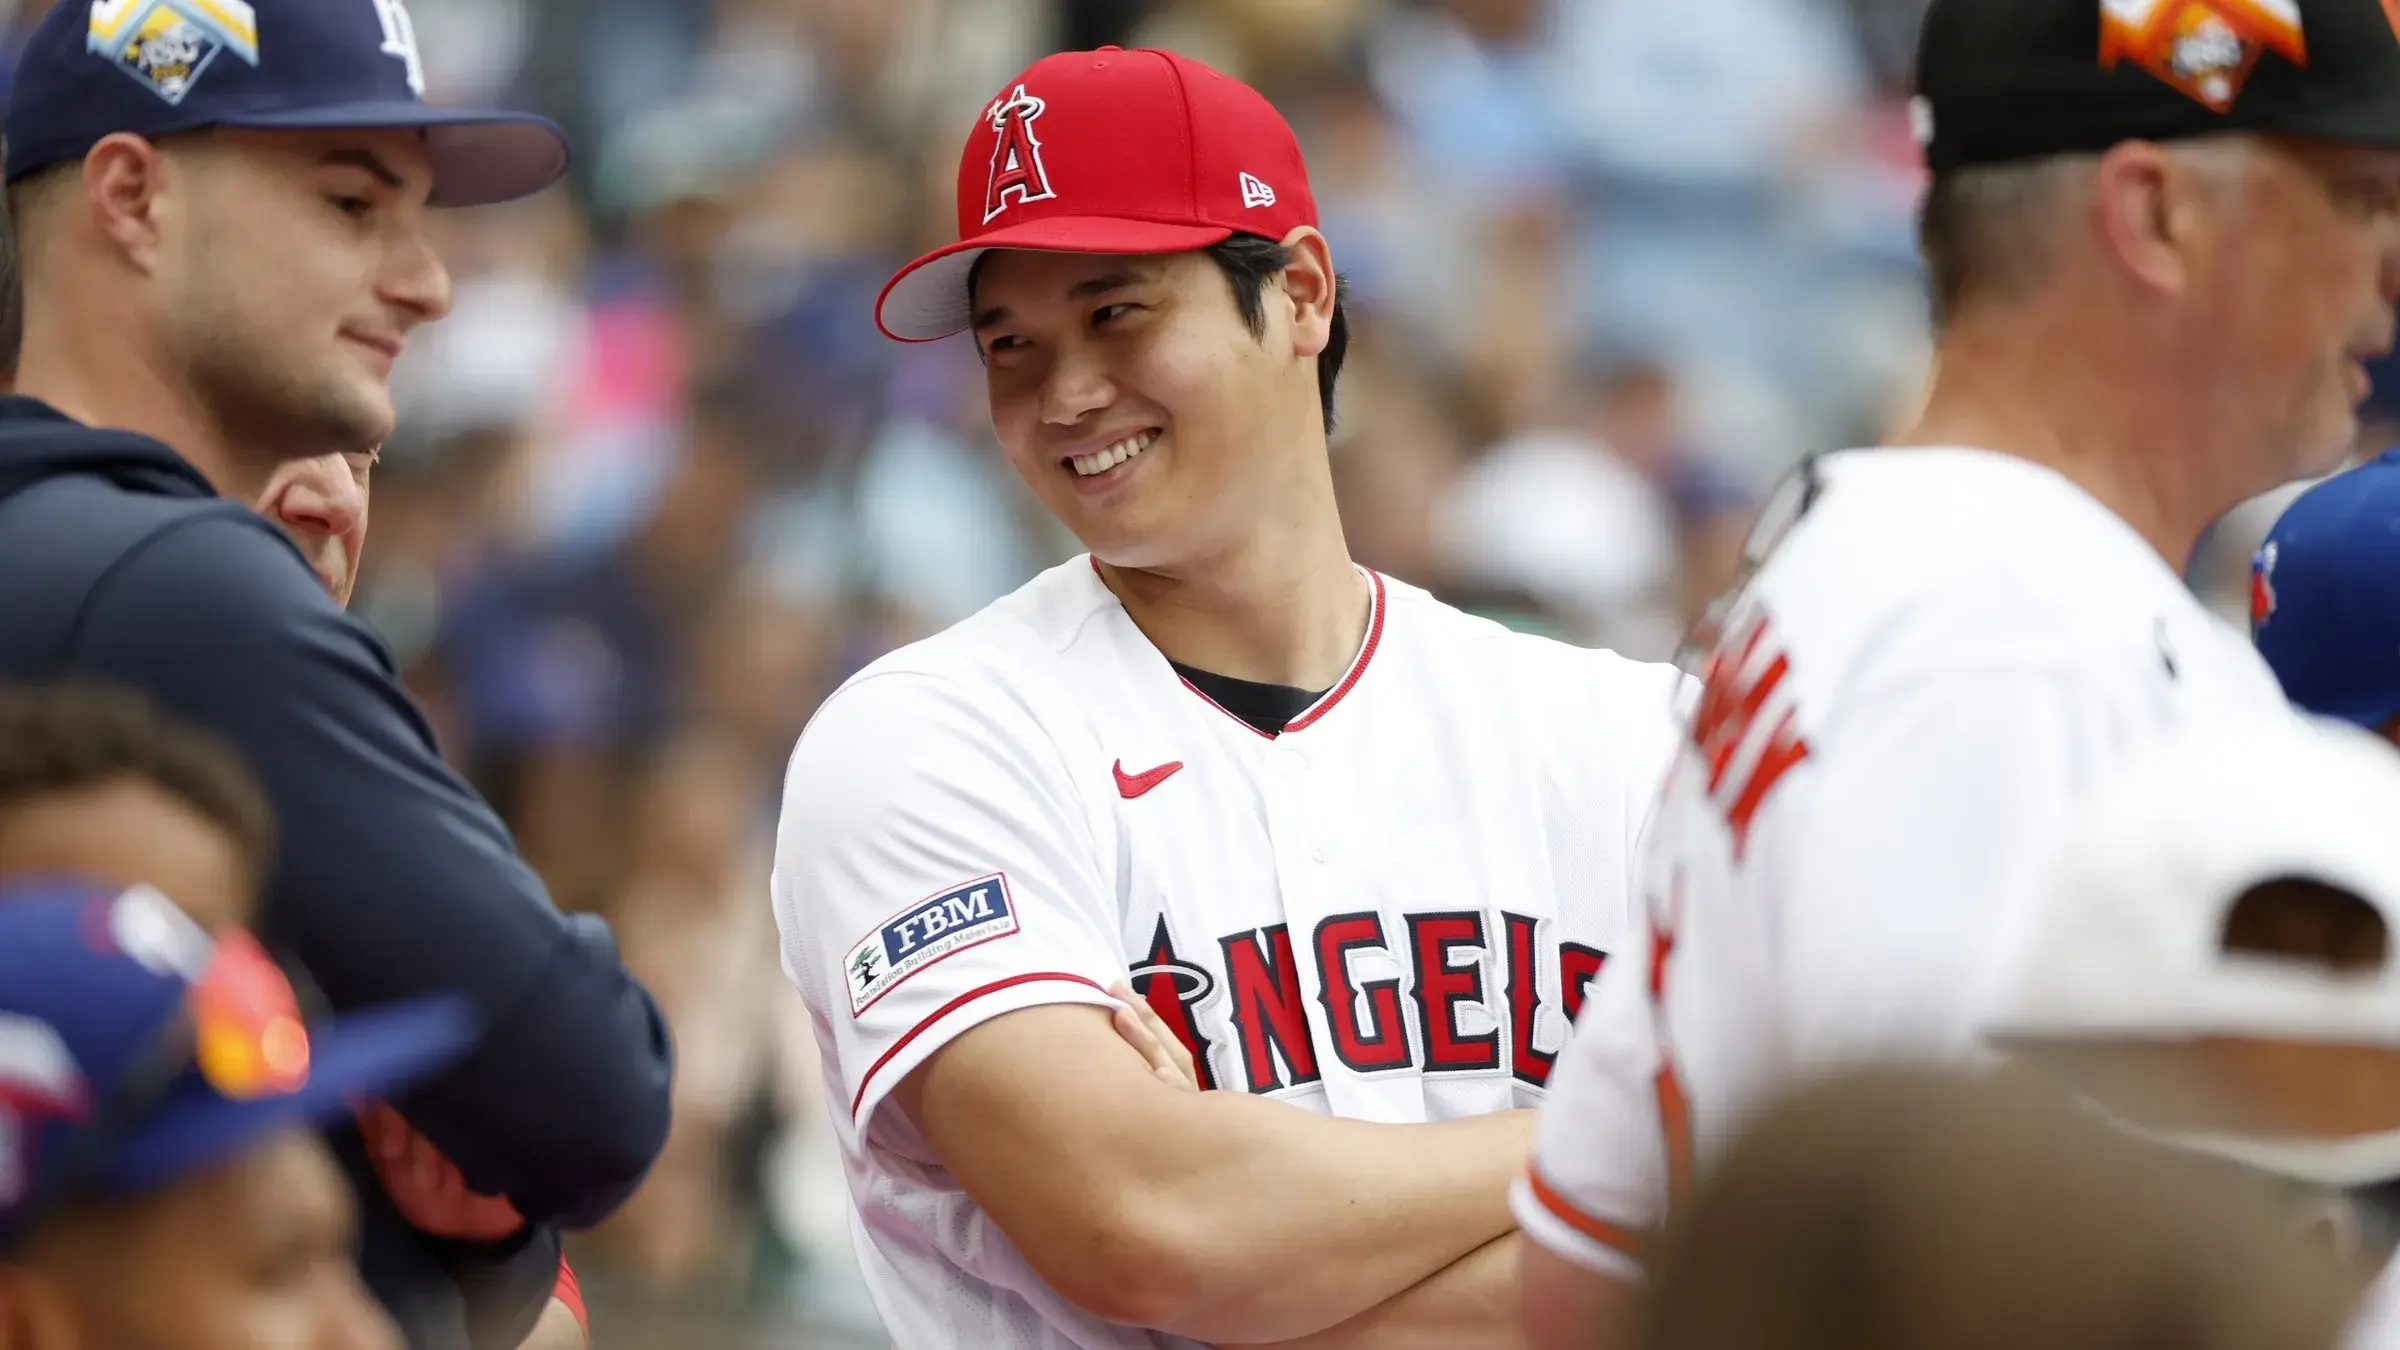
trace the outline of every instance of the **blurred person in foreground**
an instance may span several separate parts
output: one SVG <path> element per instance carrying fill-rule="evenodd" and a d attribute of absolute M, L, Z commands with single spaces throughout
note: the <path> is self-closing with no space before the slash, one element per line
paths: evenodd
<path fill-rule="evenodd" d="M 2400 283 L 2400 9 L 2372 0 L 2305 0 L 2272 8 L 2221 0 L 2093 5 L 2090 0 L 1935 0 L 1924 25 L 1918 75 L 1932 177 L 1920 229 L 1941 331 L 1938 370 L 1921 418 L 1882 447 L 1811 458 L 1769 505 L 1749 552 L 1756 568 L 1693 648 L 1707 649 L 1705 689 L 1650 826 L 1646 958 L 1608 967 L 1552 1080 L 1535 1167 L 1518 1188 L 1528 1327 L 1541 1347 L 1583 1346 L 1612 1327 L 1643 1266 L 1644 1241 L 1755 1102 L 1793 1075 L 1863 1057 L 1971 1054 L 1978 1042 L 2007 932 L 2033 902 L 2084 793 L 2148 747 L 2197 728 L 2279 722 L 2294 715 L 2257 651 L 2190 592 L 2181 575 L 2202 530 L 2240 501 L 2341 462 L 2369 385 L 2360 361 L 2390 348 Z"/>
<path fill-rule="evenodd" d="M 257 785 L 235 755 L 218 739 L 163 716 L 143 696 L 121 687 L 0 685 L 0 881 L 25 882 L 73 878 L 120 887 L 147 886 L 161 890 L 207 931 L 254 924 L 258 893 L 273 855 L 272 817 Z"/>
<path fill-rule="evenodd" d="M 233 745 L 264 781 L 281 827 L 259 934 L 343 1010 L 437 990 L 463 989 L 496 1032 L 400 1105 L 478 1198 L 446 1232 L 430 1233 L 396 1207 L 358 1130 L 338 1125 L 329 1138 L 357 1187 L 363 1217 L 360 1268 L 418 1350 L 517 1346 L 540 1318 L 559 1276 L 559 1229 L 598 1222 L 636 1187 L 666 1133 L 670 1054 L 656 1009 L 619 963 L 604 924 L 559 916 L 491 813 L 446 767 L 378 641 L 343 616 L 306 559 L 250 510 L 281 462 L 371 449 L 392 433 L 388 369 L 408 331 L 446 311 L 450 283 L 429 239 L 428 208 L 507 200 L 545 187 L 564 170 L 564 142 L 542 120 L 428 107 L 404 7 L 392 0 L 338 6 L 267 0 L 238 8 L 164 0 L 144 6 L 56 7 L 37 29 L 10 95 L 6 157 L 10 214 L 23 282 L 23 339 L 13 398 L 0 402 L 0 573 L 22 580 L 0 592 L 0 677 L 121 681 Z"/>
<path fill-rule="evenodd" d="M 371 504 L 371 477 L 380 449 L 289 460 L 277 467 L 256 502 L 256 510 L 282 528 L 336 604 L 346 610 L 357 583 Z M 507 1205 L 474 1193 L 448 1159 L 389 1106 L 378 1105 L 361 1112 L 362 1141 L 382 1187 L 411 1225 L 437 1235 L 466 1236 L 496 1228 L 507 1232 L 521 1225 Z M 578 1279 L 562 1254 L 551 1300 L 520 1350 L 574 1350 L 587 1340 L 588 1322 Z"/>
<path fill-rule="evenodd" d="M 428 998 L 306 1026 L 292 987 L 247 930 L 229 924 L 211 935 L 152 887 L 0 884 L 0 1154 L 0 1343 L 17 1350 L 136 1346 L 167 1350 L 398 1350 L 398 1329 L 361 1284 L 354 1262 L 355 1204 L 332 1154 L 312 1129 L 346 1116 L 354 1095 L 398 1093 L 468 1048 L 476 1021 L 463 998 Z"/>
<path fill-rule="evenodd" d="M 1672 668 L 1514 633 L 1356 565 L 1339 521 L 1327 446 L 1348 318 L 1293 131 L 1257 91 L 1172 52 L 1099 50 L 1046 57 L 1002 88 L 974 125 L 958 163 L 958 241 L 902 269 L 877 309 L 885 333 L 914 341 L 972 334 L 998 439 L 1029 488 L 1089 549 L 958 625 L 874 663 L 831 696 L 798 741 L 786 779 L 772 888 L 787 970 L 808 998 L 855 1204 L 858 1258 L 901 1347 L 1245 1344 L 1506 1346 L 1518 1239 L 1505 1200 L 1550 1070 L 1591 978 L 1627 936 L 1636 850 L 1685 683 Z M 1146 1014 L 1167 1043 L 1147 1059 L 1114 1042 Z"/>
<path fill-rule="evenodd" d="M 2287 726 L 2193 735 L 2090 796 L 2061 854 L 2057 878 L 2015 948 L 2015 967 L 1989 1019 L 1992 1046 L 2022 1068 L 2074 1091 L 2131 1134 L 2234 1163 L 2290 1183 L 2288 1230 L 2324 1232 L 2364 1279 L 2387 1267 L 2395 1236 L 2348 1192 L 2400 1177 L 2400 855 L 2400 759 L 2374 737 L 2341 722 L 2312 719 Z M 2354 1334 L 2359 1347 L 2400 1345 L 2400 1287 L 2387 1273 Z"/>
<path fill-rule="evenodd" d="M 2336 1350 L 2361 1281 L 2323 1248 L 2295 1241 L 2274 1198 L 2231 1169 L 2135 1143 L 2047 1093 L 2003 1080 L 1881 1067 L 1809 1082 L 1763 1108 L 1709 1170 L 1664 1234 L 1636 1341 L 1646 1350 L 2118 1350 Z"/>
<path fill-rule="evenodd" d="M 2252 556 L 2249 612 L 2253 639 L 2293 704 L 2313 713 L 2351 723 L 2400 745 L 2400 450 L 2392 450 L 2307 488 L 2283 510 Z"/>

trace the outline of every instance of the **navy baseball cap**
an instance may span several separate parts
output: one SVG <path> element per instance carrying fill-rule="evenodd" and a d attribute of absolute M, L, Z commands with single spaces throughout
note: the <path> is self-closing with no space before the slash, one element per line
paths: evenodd
<path fill-rule="evenodd" d="M 156 890 L 18 883 L 0 887 L 0 1252 L 26 1236 L 46 1213 L 77 1193 L 128 1196 L 152 1193 L 234 1157 L 282 1129 L 343 1119 L 361 1097 L 387 1097 L 450 1061 L 472 1042 L 476 1022 L 464 997 L 421 1000 L 305 1025 L 290 984 L 252 937 L 236 930 L 212 939 Z"/>
<path fill-rule="evenodd" d="M 19 58 L 5 113 L 5 174 L 11 182 L 38 168 L 81 158 L 106 135 L 123 132 L 152 138 L 214 126 L 285 130 L 402 128 L 422 130 L 434 167 L 433 205 L 472 206 L 511 200 L 546 188 L 565 173 L 568 155 L 564 133 L 548 119 L 526 114 L 436 106 L 422 101 L 424 78 L 410 18 L 401 0 L 60 0 L 38 24 Z"/>
<path fill-rule="evenodd" d="M 2376 729 L 2400 712 L 2400 450 L 2392 450 L 2366 464 L 2321 481 L 2298 497 L 2276 522 L 2253 558 L 2250 611 L 2253 639 L 2279 679 L 2288 698 L 2307 711 Z"/>

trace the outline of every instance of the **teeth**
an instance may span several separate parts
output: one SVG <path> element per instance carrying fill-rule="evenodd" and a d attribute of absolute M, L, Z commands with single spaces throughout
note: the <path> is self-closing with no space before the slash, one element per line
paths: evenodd
<path fill-rule="evenodd" d="M 1146 431 L 1116 443 L 1101 451 L 1085 456 L 1070 457 L 1068 462 L 1077 475 L 1086 477 L 1098 475 L 1143 452 L 1155 442 L 1159 433 L 1155 431 Z"/>

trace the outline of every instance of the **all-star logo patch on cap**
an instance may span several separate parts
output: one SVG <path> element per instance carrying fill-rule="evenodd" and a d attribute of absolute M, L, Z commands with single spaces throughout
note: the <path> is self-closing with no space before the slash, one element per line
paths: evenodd
<path fill-rule="evenodd" d="M 2126 139 L 2171 140 L 2227 131 L 2263 132 L 2400 150 L 2400 0 L 1935 0 L 1923 24 L 1918 55 L 1918 133 L 1933 171 L 2105 149 Z"/>

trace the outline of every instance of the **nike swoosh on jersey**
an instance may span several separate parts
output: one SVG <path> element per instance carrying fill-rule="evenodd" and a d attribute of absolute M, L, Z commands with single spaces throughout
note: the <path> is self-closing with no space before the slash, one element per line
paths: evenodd
<path fill-rule="evenodd" d="M 1138 774 L 1127 774 L 1120 759 L 1112 766 L 1117 786 L 1123 798 L 1129 800 L 1145 795 L 1184 767 L 1182 761 L 1172 761 Z"/>

